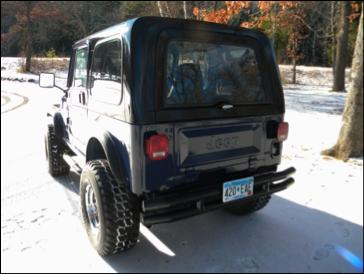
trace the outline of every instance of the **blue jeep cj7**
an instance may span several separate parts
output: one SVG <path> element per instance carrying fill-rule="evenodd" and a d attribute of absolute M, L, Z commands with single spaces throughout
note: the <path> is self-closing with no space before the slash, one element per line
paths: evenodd
<path fill-rule="evenodd" d="M 80 173 L 80 197 L 83 221 L 90 240 L 100 255 L 106 255 L 125 250 L 134 246 L 138 239 L 140 221 L 147 226 L 174 221 L 222 207 L 235 214 L 247 214 L 263 208 L 269 201 L 271 194 L 285 189 L 295 181 L 289 176 L 296 170 L 292 167 L 277 173 L 277 168 L 281 160 L 282 142 L 287 138 L 288 125 L 284 120 L 284 98 L 274 54 L 268 38 L 262 32 L 211 23 L 165 18 L 143 17 L 124 22 L 89 36 L 75 43 L 70 61 L 67 88 L 60 104 L 55 106 L 47 115 L 48 119 L 45 143 L 50 175 L 57 176 L 66 174 L 71 166 Z M 54 74 L 40 74 L 41 87 L 54 87 Z"/>

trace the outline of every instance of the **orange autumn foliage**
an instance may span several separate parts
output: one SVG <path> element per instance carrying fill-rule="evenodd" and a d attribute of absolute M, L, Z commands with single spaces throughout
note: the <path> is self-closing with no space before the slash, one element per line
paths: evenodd
<path fill-rule="evenodd" d="M 225 7 L 210 11 L 204 8 L 200 9 L 196 7 L 192 10 L 197 19 L 210 22 L 228 24 L 232 17 L 238 15 L 242 12 L 248 12 L 249 16 L 249 20 L 247 21 L 240 22 L 240 27 L 251 28 L 256 28 L 260 29 L 267 22 L 275 24 L 277 28 L 283 28 L 288 29 L 288 38 L 287 55 L 296 60 L 300 60 L 303 56 L 298 50 L 300 42 L 307 37 L 308 30 L 304 20 L 312 2 L 310 1 L 303 2 L 297 1 L 258 1 L 255 9 L 259 11 L 252 13 L 249 12 L 253 5 L 253 1 L 224 1 Z"/>
<path fill-rule="evenodd" d="M 193 12 L 197 19 L 200 19 L 204 21 L 210 22 L 227 24 L 230 19 L 235 15 L 239 13 L 242 9 L 249 8 L 251 4 L 250 1 L 225 1 L 225 7 L 227 8 L 222 8 L 212 11 L 208 11 L 205 9 L 199 9 L 198 7 L 194 7 Z"/>

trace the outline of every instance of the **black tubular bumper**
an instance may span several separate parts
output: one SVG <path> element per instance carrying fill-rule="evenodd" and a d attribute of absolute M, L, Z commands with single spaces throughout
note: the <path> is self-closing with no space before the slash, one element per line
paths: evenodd
<path fill-rule="evenodd" d="M 223 182 L 213 185 L 198 187 L 198 188 L 182 192 L 177 191 L 166 195 L 153 195 L 153 198 L 145 199 L 142 203 L 142 212 L 141 217 L 144 225 L 151 225 L 170 222 L 203 213 L 227 205 L 222 202 L 222 188 Z M 263 195 L 270 194 L 284 190 L 294 183 L 294 179 L 289 176 L 295 172 L 295 168 L 291 167 L 279 172 L 275 172 L 254 176 L 254 195 L 244 199 L 253 199 Z"/>

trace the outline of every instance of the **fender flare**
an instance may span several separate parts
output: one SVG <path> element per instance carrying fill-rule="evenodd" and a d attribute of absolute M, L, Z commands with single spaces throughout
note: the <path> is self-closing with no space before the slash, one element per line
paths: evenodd
<path fill-rule="evenodd" d="M 55 113 L 53 117 L 53 121 L 55 129 L 55 133 L 58 138 L 62 139 L 66 137 L 67 137 L 66 124 L 65 126 L 64 120 L 62 116 L 58 111 L 57 113 Z"/>
<path fill-rule="evenodd" d="M 54 125 L 55 131 L 55 135 L 60 139 L 66 138 L 68 134 L 66 128 L 66 127 L 62 114 L 55 110 L 50 110 L 47 114 L 47 123 L 51 123 Z"/>
<path fill-rule="evenodd" d="M 112 172 L 119 184 L 120 183 L 126 183 L 126 184 L 130 191 L 133 191 L 132 187 L 131 176 L 130 160 L 129 155 L 127 148 L 124 143 L 123 143 L 111 134 L 111 133 L 107 131 L 94 134 L 89 140 L 86 147 L 86 162 L 102 158 L 106 158 L 108 160 Z"/>

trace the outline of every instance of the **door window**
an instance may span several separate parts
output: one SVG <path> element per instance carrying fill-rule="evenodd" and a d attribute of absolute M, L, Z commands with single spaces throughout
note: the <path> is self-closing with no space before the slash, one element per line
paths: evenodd
<path fill-rule="evenodd" d="M 106 103 L 113 104 L 119 104 L 121 100 L 122 92 L 122 74 L 121 69 L 122 65 L 121 54 L 121 44 L 120 40 L 113 40 L 102 43 L 96 46 L 94 53 L 92 65 L 91 70 L 91 97 L 96 100 Z"/>

